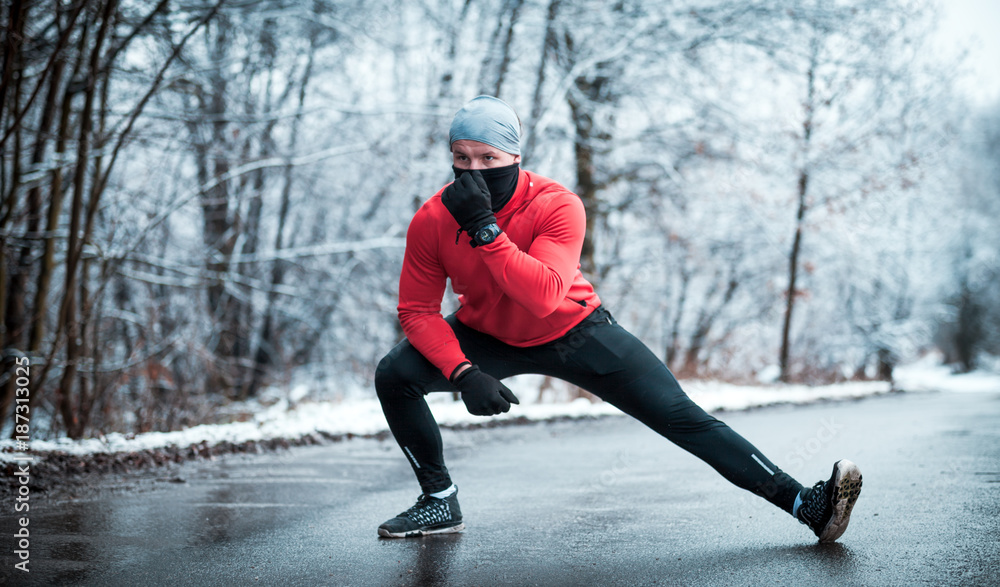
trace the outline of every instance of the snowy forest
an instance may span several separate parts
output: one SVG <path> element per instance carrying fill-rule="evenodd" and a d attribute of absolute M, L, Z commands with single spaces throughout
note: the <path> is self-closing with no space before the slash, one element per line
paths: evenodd
<path fill-rule="evenodd" d="M 415 0 L 4 0 L 0 134 L 0 310 L 4 369 L 0 385 L 0 433 L 12 434 L 18 365 L 28 361 L 33 434 L 76 438 L 111 432 L 165 431 L 217 420 L 220 406 L 251 399 L 267 388 L 307 379 L 319 399 L 370 394 L 376 363 L 402 336 L 394 308 L 407 226 L 418 206 L 453 178 L 446 131 L 454 114 L 466 101 L 482 93 L 502 98 L 516 108 L 522 123 L 522 167 L 562 182 L 581 197 L 589 218 L 581 265 L 609 310 L 683 378 L 819 383 L 852 379 L 891 379 L 894 367 L 936 350 L 958 371 L 996 365 L 1000 342 L 1000 105 L 974 105 L 955 88 L 963 64 L 942 59 L 929 42 L 938 19 L 934 3 L 909 0 Z"/>

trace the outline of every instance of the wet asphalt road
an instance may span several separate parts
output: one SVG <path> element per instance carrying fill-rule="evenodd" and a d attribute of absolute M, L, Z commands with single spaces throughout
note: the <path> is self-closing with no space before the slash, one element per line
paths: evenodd
<path fill-rule="evenodd" d="M 778 408 L 719 415 L 794 476 L 807 485 L 828 474 L 833 460 L 845 456 L 860 464 L 865 486 L 846 535 L 837 544 L 817 545 L 807 528 L 759 498 L 732 487 L 707 466 L 626 417 L 444 433 L 449 465 L 458 484 L 468 529 L 462 534 L 399 540 L 377 539 L 376 525 L 412 504 L 419 491 L 394 441 L 356 440 L 328 446 L 297 448 L 284 453 L 192 463 L 140 477 L 109 479 L 98 489 L 75 499 L 38 497 L 31 508 L 30 574 L 12 570 L 13 504 L 0 511 L 2 578 L 14 585 L 694 585 L 1000 585 L 1000 390 L 995 394 L 900 394 L 854 402 Z"/>

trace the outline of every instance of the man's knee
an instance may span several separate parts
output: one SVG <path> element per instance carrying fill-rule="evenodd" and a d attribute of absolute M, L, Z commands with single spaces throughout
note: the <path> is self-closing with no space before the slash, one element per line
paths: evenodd
<path fill-rule="evenodd" d="M 427 378 L 426 372 L 429 367 L 425 359 L 408 343 L 404 341 L 382 358 L 376 369 L 374 381 L 378 397 L 383 400 L 401 393 L 412 396 L 418 396 L 422 395 L 419 382 Z"/>
<path fill-rule="evenodd" d="M 398 363 L 395 359 L 397 358 L 396 349 L 394 350 L 381 359 L 376 369 L 374 381 L 376 392 L 380 399 L 385 399 L 385 396 L 391 391 L 399 389 L 402 378 L 398 372 Z"/>

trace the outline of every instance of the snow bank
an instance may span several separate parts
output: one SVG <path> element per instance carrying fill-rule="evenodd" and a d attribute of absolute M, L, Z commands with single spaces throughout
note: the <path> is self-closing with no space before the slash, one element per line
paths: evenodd
<path fill-rule="evenodd" d="M 372 435 L 388 429 L 376 398 L 327 402 L 304 401 L 290 405 L 288 399 L 282 399 L 270 407 L 257 409 L 251 421 L 217 425 L 203 425 L 176 432 L 155 432 L 136 435 L 111 434 L 102 437 L 75 441 L 67 437 L 52 441 L 36 440 L 29 447 L 33 453 L 60 451 L 71 454 L 87 454 L 138 451 L 172 446 L 183 447 L 205 443 L 210 445 L 221 442 L 239 443 L 280 438 L 294 439 L 313 434 L 346 435 Z M 805 404 L 825 400 L 860 398 L 892 391 L 887 382 L 853 382 L 824 386 L 777 385 L 743 386 L 711 381 L 689 380 L 681 383 L 691 398 L 708 411 L 733 410 L 780 404 Z M 508 413 L 491 419 L 470 415 L 461 401 L 453 401 L 450 393 L 431 394 L 429 404 L 439 423 L 444 426 L 457 426 L 520 418 L 539 421 L 557 418 L 593 417 L 621 414 L 610 404 L 580 398 L 570 402 L 554 403 L 541 402 L 515 387 L 522 402 Z M 1000 375 L 981 373 L 953 375 L 947 367 L 936 366 L 932 357 L 897 371 L 897 388 L 907 391 L 937 390 L 951 392 L 1000 391 Z M 1 440 L 0 445 L 0 462 L 14 460 L 16 446 L 12 440 Z M 300 394 L 290 393 L 292 401 L 300 399 Z"/>
<path fill-rule="evenodd" d="M 690 397 L 707 411 L 738 410 L 764 406 L 783 404 L 806 404 L 829 400 L 855 399 L 885 393 L 892 391 L 891 386 L 888 382 L 877 381 L 851 382 L 822 386 L 790 385 L 746 386 L 708 381 L 684 381 L 682 385 Z"/>
<path fill-rule="evenodd" d="M 949 366 L 941 364 L 941 356 L 936 353 L 932 353 L 915 363 L 895 370 L 896 387 L 904 391 L 984 392 L 1000 392 L 1000 374 L 992 373 L 985 371 L 975 371 L 970 373 L 954 374 Z"/>

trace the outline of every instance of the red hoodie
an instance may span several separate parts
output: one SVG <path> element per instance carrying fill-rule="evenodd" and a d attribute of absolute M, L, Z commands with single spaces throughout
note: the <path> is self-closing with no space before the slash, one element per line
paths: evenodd
<path fill-rule="evenodd" d="M 409 226 L 399 289 L 398 317 L 406 336 L 413 346 L 448 378 L 466 359 L 452 330 L 440 313 L 442 296 L 449 277 L 461 305 L 455 316 L 465 325 L 516 347 L 537 346 L 559 338 L 601 305 L 592 285 L 581 275 L 579 260 L 585 233 L 585 211 L 580 198 L 553 180 L 521 169 L 515 194 L 495 217 L 503 232 L 489 245 L 472 248 L 465 233 L 455 242 L 459 226 L 441 202 L 442 189 L 420 207 Z"/>

